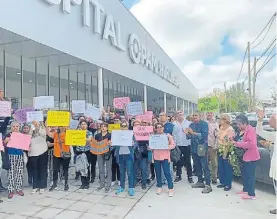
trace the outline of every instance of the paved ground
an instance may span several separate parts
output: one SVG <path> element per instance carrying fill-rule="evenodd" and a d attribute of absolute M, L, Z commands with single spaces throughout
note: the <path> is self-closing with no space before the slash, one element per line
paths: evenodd
<path fill-rule="evenodd" d="M 63 191 L 47 192 L 43 195 L 36 194 L 30 195 L 31 188 L 24 188 L 25 196 L 21 197 L 16 196 L 12 201 L 4 198 L 4 202 L 0 204 L 0 219 L 27 219 L 41 218 L 46 219 L 50 218 L 61 219 L 154 219 L 158 218 L 161 219 L 182 219 L 186 217 L 198 218 L 227 219 L 235 218 L 238 219 L 261 219 L 274 218 L 273 215 L 268 214 L 268 210 L 274 207 L 275 203 L 275 195 L 265 192 L 257 191 L 257 200 L 253 201 L 243 201 L 235 193 L 239 191 L 240 185 L 235 182 L 232 191 L 226 193 L 220 189 L 214 188 L 213 193 L 206 195 L 201 194 L 201 190 L 191 188 L 189 184 L 184 180 L 176 185 L 176 192 L 174 198 L 169 198 L 166 192 L 160 196 L 155 195 L 155 184 L 145 193 L 140 188 L 136 188 L 136 195 L 130 198 L 127 194 L 123 194 L 118 197 L 112 192 L 107 195 L 105 193 L 96 191 L 97 184 L 92 184 L 88 191 L 77 191 L 80 183 L 70 180 L 70 191 L 66 192 Z M 61 190 L 64 187 L 60 185 Z"/>

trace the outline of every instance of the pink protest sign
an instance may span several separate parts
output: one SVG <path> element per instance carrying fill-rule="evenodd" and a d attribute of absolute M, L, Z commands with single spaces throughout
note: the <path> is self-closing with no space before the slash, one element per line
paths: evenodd
<path fill-rule="evenodd" d="M 135 137 L 137 141 L 148 141 L 149 139 L 150 134 L 153 134 L 153 126 L 135 126 L 133 129 Z"/>
<path fill-rule="evenodd" d="M 2 133 L 0 133 L 0 151 L 4 151 L 4 149 L 2 137 Z"/>
<path fill-rule="evenodd" d="M 19 109 L 15 111 L 14 118 L 15 116 L 16 121 L 20 123 L 24 123 L 27 122 L 27 112 L 31 112 L 34 111 L 34 108 L 30 107 L 30 108 Z"/>
<path fill-rule="evenodd" d="M 130 97 L 121 97 L 117 98 L 114 98 L 113 102 L 113 106 L 118 109 L 124 109 L 124 108 L 126 104 L 130 103 Z"/>
<path fill-rule="evenodd" d="M 144 114 L 145 115 L 140 115 L 136 116 L 136 119 L 141 121 L 145 121 L 149 123 L 152 123 L 152 115 L 148 115 Z"/>
<path fill-rule="evenodd" d="M 7 117 L 11 116 L 11 102 L 7 101 L 0 101 L 0 116 L 3 117 Z"/>
<path fill-rule="evenodd" d="M 29 151 L 30 147 L 31 139 L 31 135 L 28 135 L 16 132 L 12 132 L 11 135 L 10 140 L 7 145 L 7 147 L 19 149 L 25 150 Z"/>
<path fill-rule="evenodd" d="M 149 115 L 149 116 L 153 117 L 153 111 L 147 111 L 146 110 L 145 115 Z"/>

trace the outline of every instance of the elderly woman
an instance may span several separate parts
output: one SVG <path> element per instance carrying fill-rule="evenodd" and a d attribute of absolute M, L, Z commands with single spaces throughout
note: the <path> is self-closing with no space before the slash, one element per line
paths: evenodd
<path fill-rule="evenodd" d="M 242 178 L 243 180 L 243 190 L 237 194 L 242 195 L 241 199 L 252 200 L 256 199 L 255 192 L 255 173 L 257 162 L 260 158 L 260 156 L 257 145 L 257 138 L 255 129 L 250 125 L 249 124 L 248 118 L 244 115 L 240 115 L 236 117 L 236 121 L 239 129 L 244 132 L 243 138 L 241 142 L 237 142 L 235 141 L 233 142 L 235 146 L 241 148 L 246 149 L 246 150 L 243 156 Z"/>
<path fill-rule="evenodd" d="M 260 111 L 262 110 L 258 111 L 258 118 L 259 118 L 256 129 L 256 133 L 267 141 L 273 143 L 273 154 L 271 158 L 271 163 L 269 175 L 276 181 L 277 180 L 277 176 L 276 161 L 277 163 L 276 156 L 277 156 L 276 151 L 276 132 L 270 132 L 263 130 L 263 126 L 262 126 L 264 115 L 264 111 Z M 276 130 L 276 114 L 273 114 L 270 119 L 269 121 L 269 125 Z M 277 209 L 272 209 L 274 210 L 270 210 L 271 215 L 272 214 L 276 214 L 277 213 Z M 268 146 L 270 146 L 269 144 Z M 275 183 L 274 184 L 275 186 Z"/>
<path fill-rule="evenodd" d="M 233 129 L 231 125 L 230 126 L 231 120 L 231 119 L 229 115 L 225 114 L 223 114 L 220 119 L 220 123 L 219 136 L 218 140 L 219 142 L 219 151 L 222 151 L 221 152 L 218 157 L 218 165 L 219 175 L 220 185 L 217 186 L 217 188 L 224 188 L 224 191 L 228 191 L 232 188 L 233 168 L 228 159 L 227 158 L 228 153 L 230 145 L 231 145 L 229 140 L 233 138 L 235 134 Z"/>
<path fill-rule="evenodd" d="M 32 171 L 33 181 L 33 189 L 31 193 L 33 194 L 37 192 L 38 190 L 42 195 L 44 192 L 44 190 L 47 186 L 47 179 L 48 157 L 48 148 L 46 140 L 46 130 L 44 125 L 42 122 L 40 123 L 36 121 L 32 121 L 35 128 L 32 133 L 32 137 L 31 141 L 30 150 L 28 154 L 29 156 L 29 160 Z"/>
<path fill-rule="evenodd" d="M 8 147 L 7 150 L 8 156 L 10 163 L 10 167 L 8 171 L 8 199 L 12 199 L 15 194 L 15 189 L 18 196 L 25 196 L 22 190 L 23 178 L 23 171 L 24 165 L 23 150 L 19 149 L 13 148 Z M 20 124 L 17 122 L 12 122 L 11 127 L 11 133 L 7 134 L 4 140 L 4 143 L 7 144 L 11 139 L 11 134 L 12 132 L 16 132 L 18 133 L 20 129 Z"/>

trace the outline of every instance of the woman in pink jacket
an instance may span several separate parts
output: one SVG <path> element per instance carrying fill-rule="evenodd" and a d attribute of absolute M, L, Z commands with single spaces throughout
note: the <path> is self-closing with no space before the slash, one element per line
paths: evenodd
<path fill-rule="evenodd" d="M 248 199 L 252 200 L 256 199 L 255 190 L 255 173 L 257 162 L 260 158 L 260 156 L 257 145 L 257 137 L 255 129 L 250 125 L 249 124 L 248 118 L 244 115 L 240 115 L 236 117 L 236 121 L 238 126 L 240 130 L 244 132 L 244 134 L 243 138 L 241 142 L 234 142 L 234 146 L 245 149 L 245 152 L 243 158 L 242 178 L 243 180 L 243 191 L 240 192 L 237 194 L 242 195 L 241 199 Z"/>
<path fill-rule="evenodd" d="M 168 139 L 168 149 L 153 149 L 153 155 L 155 171 L 156 172 L 157 184 L 158 189 L 157 190 L 157 195 L 161 195 L 162 191 L 162 186 L 161 169 L 162 167 L 166 179 L 167 181 L 169 192 L 169 197 L 173 197 L 174 194 L 172 176 L 171 178 L 170 169 L 170 150 L 174 148 L 175 148 L 175 144 L 173 138 L 170 134 L 165 134 L 164 132 L 164 128 L 163 124 L 159 123 L 156 123 L 155 126 L 156 131 L 156 135 L 167 135 Z"/>

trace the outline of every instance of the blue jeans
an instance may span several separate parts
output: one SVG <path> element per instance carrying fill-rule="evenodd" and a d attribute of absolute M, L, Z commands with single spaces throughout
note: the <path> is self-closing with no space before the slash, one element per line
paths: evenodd
<path fill-rule="evenodd" d="M 141 177 L 142 185 L 146 185 L 147 181 L 148 173 L 148 158 L 143 158 L 141 159 L 135 160 L 134 169 L 134 175 L 135 183 L 137 183 L 137 172 L 140 171 L 141 171 Z"/>
<path fill-rule="evenodd" d="M 198 182 L 203 183 L 203 181 L 205 180 L 206 185 L 209 185 L 210 187 L 211 179 L 210 170 L 208 166 L 208 159 L 207 155 L 203 156 L 198 156 L 197 154 L 193 153 L 192 154 L 193 162 L 194 162 L 196 170 L 196 173 L 198 178 Z M 203 179 L 203 171 L 204 173 L 204 180 Z"/>
<path fill-rule="evenodd" d="M 125 184 L 126 170 L 127 168 L 127 172 L 128 178 L 129 188 L 134 188 L 134 162 L 132 156 L 129 154 L 125 154 L 123 155 L 119 155 L 119 160 L 120 178 L 120 185 L 124 190 L 125 188 Z"/>
<path fill-rule="evenodd" d="M 169 189 L 173 189 L 173 183 L 170 171 L 170 165 L 168 160 L 154 160 L 154 164 L 156 175 L 157 183 L 157 187 L 159 188 L 163 187 L 162 186 L 161 169 L 163 169 L 164 174 L 167 180 L 168 187 Z"/>
<path fill-rule="evenodd" d="M 242 171 L 243 189 L 243 191 L 248 193 L 249 196 L 255 196 L 255 181 L 256 181 L 255 177 L 255 173 L 257 162 L 258 161 L 253 161 L 249 162 L 243 162 Z"/>
<path fill-rule="evenodd" d="M 223 159 L 222 156 L 218 156 L 218 166 L 219 176 L 220 184 L 221 184 L 229 188 L 233 187 L 232 186 L 233 170 L 233 168 L 232 166 L 227 159 Z"/>

